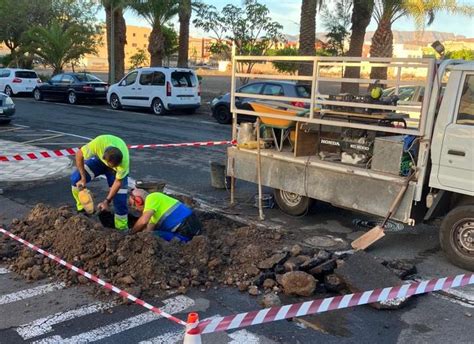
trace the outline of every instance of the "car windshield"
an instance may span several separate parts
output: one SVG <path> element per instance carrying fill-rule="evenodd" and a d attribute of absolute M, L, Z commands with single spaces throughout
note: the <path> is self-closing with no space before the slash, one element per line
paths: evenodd
<path fill-rule="evenodd" d="M 296 91 L 298 96 L 304 98 L 310 98 L 311 94 L 311 90 L 309 86 L 305 85 L 297 85 L 296 87 Z"/>
<path fill-rule="evenodd" d="M 171 73 L 171 77 L 172 83 L 174 87 L 193 87 L 197 86 L 197 79 L 193 73 L 191 72 L 180 72 L 176 71 Z"/>
<path fill-rule="evenodd" d="M 98 78 L 93 75 L 85 73 L 80 73 L 82 74 L 77 74 L 75 75 L 78 80 L 82 82 L 103 82 L 102 80 Z"/>
<path fill-rule="evenodd" d="M 25 79 L 34 79 L 38 78 L 36 72 L 32 71 L 16 71 L 15 73 L 15 77 Z"/>

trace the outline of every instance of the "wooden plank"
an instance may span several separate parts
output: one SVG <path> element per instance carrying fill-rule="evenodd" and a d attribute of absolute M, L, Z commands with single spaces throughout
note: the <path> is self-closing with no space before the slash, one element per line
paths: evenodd
<path fill-rule="evenodd" d="M 302 128 L 303 123 L 297 123 L 295 140 L 294 155 L 295 157 L 315 155 L 317 152 L 318 134 L 313 132 L 305 132 Z"/>

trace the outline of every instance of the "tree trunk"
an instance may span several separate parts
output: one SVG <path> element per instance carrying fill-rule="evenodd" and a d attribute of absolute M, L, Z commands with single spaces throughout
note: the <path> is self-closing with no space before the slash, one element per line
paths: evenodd
<path fill-rule="evenodd" d="M 351 20 L 352 25 L 349 50 L 347 51 L 346 56 L 355 57 L 362 57 L 363 47 L 367 27 L 369 24 L 371 19 L 374 6 L 374 0 L 354 0 L 353 5 L 353 10 Z M 341 93 L 350 93 L 354 95 L 359 95 L 359 84 L 355 83 L 343 83 L 341 89 Z M 346 67 L 344 74 L 344 78 L 360 78 L 360 67 Z"/>
<path fill-rule="evenodd" d="M 300 20 L 299 52 L 299 56 L 314 56 L 316 53 L 315 49 L 316 35 L 316 14 L 317 0 L 302 0 Z M 307 76 L 312 74 L 313 65 L 309 63 L 300 63 L 298 69 L 298 74 Z"/>
<path fill-rule="evenodd" d="M 389 18 L 384 18 L 382 17 L 374 34 L 370 50 L 370 57 L 392 57 L 393 53 L 393 35 L 391 27 L 391 22 Z M 387 67 L 374 67 L 371 69 L 370 78 L 373 79 L 387 79 Z"/>
<path fill-rule="evenodd" d="M 126 24 L 125 20 L 123 16 L 123 9 L 119 8 L 115 10 L 114 35 L 115 40 L 114 45 L 115 55 L 114 53 L 115 67 L 115 81 L 120 80 L 124 76 L 125 72 L 125 56 L 126 34 Z"/>
<path fill-rule="evenodd" d="M 149 41 L 148 50 L 150 54 L 150 67 L 161 67 L 163 64 L 164 40 L 164 36 L 160 24 L 153 27 L 149 37 Z"/>
<path fill-rule="evenodd" d="M 178 67 L 188 67 L 188 62 L 189 40 L 189 30 L 191 15 L 192 8 L 191 7 L 191 0 L 180 0 L 179 16 L 180 28 L 179 37 L 178 60 Z"/>
<path fill-rule="evenodd" d="M 114 11 L 114 73 L 113 80 L 109 80 L 110 83 L 120 80 L 123 76 L 125 72 L 125 67 L 124 63 L 125 57 L 126 31 L 126 25 L 125 20 L 123 17 L 123 10 L 120 8 L 116 8 Z M 106 17 L 106 38 L 108 55 L 109 75 L 110 79 L 110 71 L 112 66 L 111 57 L 111 43 L 110 39 L 111 31 L 111 8 L 108 6 L 105 7 Z"/>

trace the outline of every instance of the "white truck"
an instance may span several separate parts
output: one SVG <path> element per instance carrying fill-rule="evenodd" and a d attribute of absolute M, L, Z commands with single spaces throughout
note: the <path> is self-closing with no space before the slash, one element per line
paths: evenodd
<path fill-rule="evenodd" d="M 258 116 L 277 142 L 274 146 L 283 148 L 262 149 L 260 153 L 261 184 L 274 189 L 275 200 L 283 212 L 294 215 L 303 214 L 315 199 L 340 207 L 378 216 L 384 216 L 410 174 L 415 173 L 392 219 L 409 225 L 441 218 L 440 243 L 448 259 L 462 268 L 474 271 L 474 63 L 464 61 L 423 59 L 324 57 L 264 57 L 234 56 L 233 61 L 231 101 L 231 110 L 233 114 L 233 135 L 236 140 L 239 114 Z M 237 77 L 254 79 L 293 80 L 311 84 L 311 98 L 294 98 L 262 94 L 242 94 L 235 91 Z M 257 183 L 257 150 L 235 147 L 228 147 L 227 175 L 235 178 Z M 313 76 L 274 75 L 238 73 L 238 66 L 247 63 L 271 63 L 275 61 L 313 64 Z M 340 93 L 340 86 L 344 84 L 355 84 L 364 89 L 376 83 L 384 88 L 395 87 L 395 95 L 406 86 L 417 87 L 423 91 L 418 98 L 401 101 L 393 96 L 388 99 Z M 254 111 L 238 109 L 235 105 L 237 97 L 255 99 Z M 370 80 L 369 73 L 372 68 L 385 68 L 388 76 L 383 80 Z M 342 78 L 344 68 L 359 68 L 361 73 L 361 78 Z M 286 103 L 309 103 L 309 111 L 300 112 Z M 280 141 L 287 140 L 289 144 Z"/>

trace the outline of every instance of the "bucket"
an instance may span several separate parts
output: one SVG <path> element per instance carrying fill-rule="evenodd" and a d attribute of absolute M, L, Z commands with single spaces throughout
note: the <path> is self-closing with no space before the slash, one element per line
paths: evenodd
<path fill-rule="evenodd" d="M 274 207 L 274 200 L 273 195 L 269 194 L 262 194 L 262 207 L 264 208 L 268 208 L 270 209 Z M 258 195 L 259 194 L 255 195 L 254 200 L 255 200 L 254 207 L 258 208 Z"/>
<path fill-rule="evenodd" d="M 226 166 L 220 162 L 210 161 L 211 181 L 211 186 L 218 189 L 225 189 L 226 187 Z"/>
<path fill-rule="evenodd" d="M 241 123 L 239 127 L 238 128 L 238 135 L 237 140 L 238 144 L 243 144 L 247 142 L 254 141 L 256 140 L 256 135 L 253 123 L 244 122 L 246 123 Z"/>

